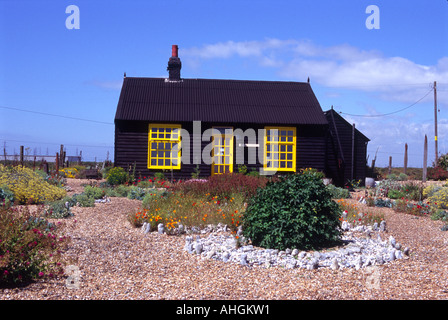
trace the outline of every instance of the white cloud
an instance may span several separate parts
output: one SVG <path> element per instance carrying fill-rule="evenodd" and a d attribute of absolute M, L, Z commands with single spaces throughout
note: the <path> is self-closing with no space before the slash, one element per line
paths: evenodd
<path fill-rule="evenodd" d="M 434 81 L 448 83 L 448 57 L 443 57 L 434 65 L 422 65 L 403 57 L 387 57 L 377 50 L 364 50 L 345 43 L 333 46 L 320 46 L 309 40 L 294 40 L 266 39 L 262 41 L 245 41 L 239 42 L 233 41 L 221 42 L 214 44 L 207 44 L 201 47 L 187 48 L 181 53 L 194 63 L 199 63 L 197 59 L 228 59 L 233 57 L 252 58 L 261 66 L 275 68 L 279 77 L 291 80 L 303 81 L 309 77 L 313 83 L 328 87 L 353 89 L 368 92 L 377 92 L 380 98 L 391 101 L 412 102 L 424 95 Z M 441 92 L 441 101 L 448 98 L 448 92 Z M 419 84 L 419 91 L 415 90 L 415 84 Z"/>

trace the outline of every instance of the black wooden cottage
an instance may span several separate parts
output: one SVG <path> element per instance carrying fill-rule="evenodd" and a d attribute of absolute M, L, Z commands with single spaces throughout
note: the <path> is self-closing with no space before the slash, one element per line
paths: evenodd
<path fill-rule="evenodd" d="M 367 164 L 367 145 L 370 140 L 356 128 L 355 124 L 351 124 L 332 108 L 324 113 L 329 124 L 329 133 L 327 143 L 327 164 L 326 174 L 332 177 L 335 184 L 342 185 L 352 180 L 360 180 L 364 182 L 366 176 Z"/>
<path fill-rule="evenodd" d="M 168 63 L 169 78 L 157 78 L 124 77 L 115 117 L 115 138 L 114 165 L 126 168 L 135 166 L 137 173 L 147 176 L 159 171 L 163 171 L 175 179 L 189 179 L 198 168 L 202 177 L 229 172 L 238 172 L 238 166 L 245 165 L 249 171 L 256 170 L 264 174 L 297 172 L 302 168 L 312 167 L 333 175 L 337 163 L 328 157 L 329 141 L 329 122 L 308 82 L 252 81 L 205 79 L 185 79 L 180 76 L 181 62 L 178 56 L 177 46 L 173 46 L 172 55 Z"/>

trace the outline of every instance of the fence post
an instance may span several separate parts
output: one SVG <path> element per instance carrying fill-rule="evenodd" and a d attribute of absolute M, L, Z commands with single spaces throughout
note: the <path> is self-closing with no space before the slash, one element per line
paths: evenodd
<path fill-rule="evenodd" d="M 20 146 L 20 165 L 23 166 L 24 160 L 24 146 Z"/>
<path fill-rule="evenodd" d="M 389 159 L 389 163 L 388 174 L 390 175 L 392 171 L 392 156 L 390 156 Z"/>
<path fill-rule="evenodd" d="M 427 178 L 427 156 L 428 148 L 427 135 L 425 135 L 424 146 L 424 151 L 423 168 L 423 173 L 422 182 L 426 182 Z"/>
<path fill-rule="evenodd" d="M 404 162 L 404 174 L 407 174 L 407 170 L 408 158 L 408 145 L 409 144 L 405 143 L 405 147 Z"/>
<path fill-rule="evenodd" d="M 59 174 L 59 160 L 60 162 L 59 157 L 59 153 L 56 153 L 55 166 L 56 164 L 56 176 L 60 175 Z"/>

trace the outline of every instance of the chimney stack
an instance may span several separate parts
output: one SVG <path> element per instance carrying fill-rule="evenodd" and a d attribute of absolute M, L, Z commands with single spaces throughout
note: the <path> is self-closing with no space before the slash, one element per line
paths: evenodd
<path fill-rule="evenodd" d="M 169 71 L 169 81 L 181 81 L 180 77 L 181 63 L 180 59 L 178 56 L 178 45 L 172 45 L 172 56 L 169 58 L 167 70 Z"/>

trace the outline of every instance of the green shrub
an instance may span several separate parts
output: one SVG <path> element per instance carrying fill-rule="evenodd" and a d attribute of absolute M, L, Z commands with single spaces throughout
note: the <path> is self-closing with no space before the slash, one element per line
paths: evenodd
<path fill-rule="evenodd" d="M 72 200 L 75 204 L 76 205 L 80 207 L 94 207 L 95 205 L 95 200 L 93 197 L 89 197 L 89 196 L 83 193 L 79 194 L 75 194 L 72 196 Z"/>
<path fill-rule="evenodd" d="M 388 191 L 388 197 L 392 199 L 400 199 L 404 197 L 405 197 L 405 193 L 403 191 L 399 190 L 392 189 Z"/>
<path fill-rule="evenodd" d="M 5 185 L 1 186 L 0 187 L 0 207 L 7 207 L 5 208 L 12 206 L 14 202 L 14 193 Z"/>
<path fill-rule="evenodd" d="M 346 199 L 351 197 L 350 192 L 348 189 L 346 189 L 334 186 L 333 184 L 328 184 L 326 187 L 327 189 L 330 193 L 332 198 L 335 199 Z"/>
<path fill-rule="evenodd" d="M 330 192 L 325 187 L 320 176 L 313 173 L 306 174 L 307 172 L 280 178 L 278 182 L 270 182 L 263 188 L 258 189 L 256 195 L 250 199 L 249 204 L 242 218 L 244 236 L 250 239 L 255 246 L 283 250 L 287 248 L 314 249 L 323 247 L 336 243 L 340 238 L 341 233 L 340 226 L 340 210 L 338 204 L 332 200 Z"/>
<path fill-rule="evenodd" d="M 107 182 L 111 185 L 118 185 L 126 183 L 129 179 L 129 176 L 127 172 L 121 167 L 115 167 L 111 169 L 110 169 L 107 175 Z"/>
<path fill-rule="evenodd" d="M 60 253 L 66 248 L 69 238 L 61 235 L 56 225 L 42 218 L 31 215 L 27 207 L 13 207 L 6 209 L 0 209 L 0 287 L 5 284 L 9 285 L 14 284 L 26 283 L 34 279 L 48 277 L 63 273 L 63 267 L 64 261 Z"/>
<path fill-rule="evenodd" d="M 137 186 L 131 186 L 127 195 L 128 198 L 130 199 L 143 200 L 144 197 L 146 193 L 145 189 Z"/>
<path fill-rule="evenodd" d="M 67 218 L 73 216 L 71 209 L 73 205 L 69 198 L 64 198 L 64 199 L 56 201 L 50 203 L 45 211 L 45 216 L 51 218 L 58 219 Z"/>
<path fill-rule="evenodd" d="M 119 197 L 127 197 L 130 190 L 130 187 L 129 187 L 125 185 L 119 185 L 114 188 L 116 196 Z"/>
<path fill-rule="evenodd" d="M 86 196 L 91 197 L 94 199 L 100 199 L 104 197 L 105 193 L 101 188 L 88 185 L 84 187 L 84 192 L 83 192 Z"/>

